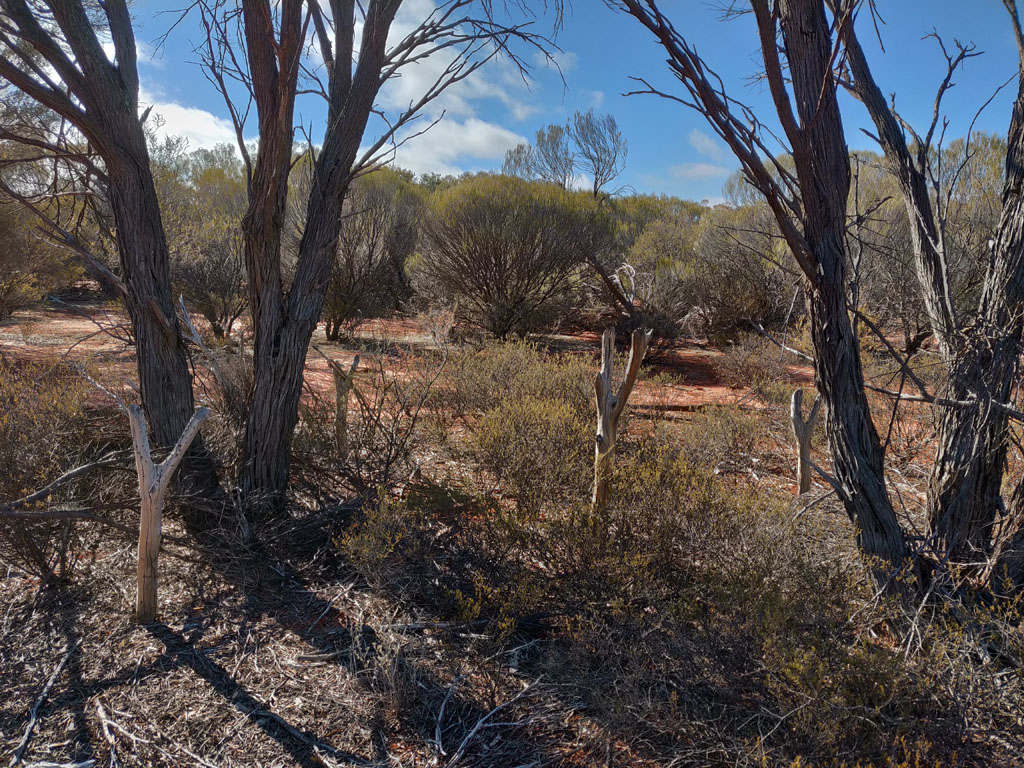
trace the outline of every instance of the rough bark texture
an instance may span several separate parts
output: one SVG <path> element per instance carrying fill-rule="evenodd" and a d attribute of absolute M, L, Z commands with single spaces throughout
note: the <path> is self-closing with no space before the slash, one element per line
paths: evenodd
<path fill-rule="evenodd" d="M 976 320 L 959 328 L 948 284 L 947 263 L 942 232 L 925 175 L 941 97 L 964 54 L 949 60 L 949 70 L 937 96 L 932 126 L 924 138 L 918 137 L 913 158 L 902 126 L 874 80 L 851 22 L 845 26 L 843 38 L 854 77 L 853 91 L 870 112 L 891 172 L 898 181 L 908 213 L 918 277 L 931 325 L 948 368 L 948 382 L 942 395 L 951 401 L 975 403 L 972 407 L 946 407 L 941 414 L 936 458 L 930 473 L 928 507 L 932 538 L 937 555 L 955 565 L 984 568 L 993 555 L 997 522 L 1004 508 L 1002 489 L 1008 444 L 1008 415 L 991 404 L 1010 402 L 1018 370 L 1022 332 L 1021 311 L 1024 297 L 1024 205 L 1020 196 L 1024 177 L 1024 91 L 1020 83 L 1009 130 L 1001 216 Z M 1014 26 L 1018 27 L 1016 8 L 1010 3 L 1009 9 Z"/>
<path fill-rule="evenodd" d="M 687 89 L 689 97 L 740 161 L 746 177 L 763 195 L 808 283 L 805 292 L 815 356 L 815 385 L 826 407 L 826 429 L 834 461 L 836 489 L 857 532 L 858 545 L 866 556 L 877 584 L 888 591 L 904 592 L 900 582 L 892 578 L 908 561 L 908 546 L 887 493 L 883 469 L 883 452 L 867 403 L 857 340 L 848 314 L 845 239 L 846 208 L 850 182 L 850 165 L 832 71 L 835 60 L 831 27 L 822 0 L 751 0 L 765 66 L 765 78 L 791 151 L 795 173 L 774 160 L 746 113 L 729 101 L 718 79 L 651 0 L 608 0 L 636 17 L 652 32 L 669 55 L 669 66 Z M 780 34 L 786 61 L 780 56 Z"/>
<path fill-rule="evenodd" d="M 243 4 L 247 42 L 260 119 L 261 150 L 253 178 L 250 207 L 243 222 L 254 325 L 254 392 L 245 435 L 245 461 L 241 486 L 250 503 L 272 509 L 281 506 L 287 488 L 292 437 L 297 421 L 307 350 L 323 306 L 341 224 L 343 198 L 352 179 L 352 167 L 380 84 L 389 28 L 400 3 L 396 0 L 369 3 L 355 74 L 343 67 L 332 67 L 327 127 L 322 147 L 316 158 L 295 275 L 287 292 L 281 280 L 280 248 L 291 145 L 295 79 L 302 46 L 302 2 L 288 0 L 281 4 L 281 31 L 278 43 L 267 26 L 273 15 L 266 0 L 248 0 Z M 340 33 L 336 61 L 352 60 L 352 40 Z M 352 19 L 352 3 L 341 2 L 340 27 Z"/>
<path fill-rule="evenodd" d="M 104 7 L 117 59 L 113 64 L 107 57 L 81 2 L 55 0 L 49 4 L 67 50 L 40 24 L 24 0 L 3 0 L 0 7 L 14 21 L 22 41 L 40 52 L 57 73 L 77 102 L 22 70 L 5 55 L 0 58 L 0 73 L 25 93 L 72 123 L 83 133 L 104 162 L 109 200 L 115 222 L 125 302 L 134 331 L 141 397 L 154 442 L 162 446 L 172 446 L 192 416 L 194 403 L 191 378 L 185 349 L 174 310 L 168 252 L 157 195 L 151 173 L 145 134 L 138 113 L 138 81 L 134 35 L 127 7 L 123 0 L 109 0 Z M 200 439 L 196 439 L 184 467 L 184 492 L 219 504 L 220 494 L 214 466 Z M 196 530 L 207 525 L 209 505 L 192 504 L 190 522 Z"/>
<path fill-rule="evenodd" d="M 904 566 L 909 550 L 886 490 L 883 466 L 883 451 L 866 401 L 859 347 L 852 327 L 846 301 L 845 219 L 850 180 L 849 155 L 831 71 L 832 37 L 821 0 L 782 0 L 779 4 L 779 19 L 799 125 L 793 148 L 803 209 L 802 228 L 809 259 L 817 270 L 808 276 L 807 304 L 815 356 L 815 385 L 826 406 L 826 428 L 832 453 L 836 477 L 847 512 L 856 527 L 858 544 L 868 557 L 878 583 L 891 584 L 892 574 Z M 765 25 L 768 4 L 760 2 L 759 24 L 762 28 L 762 49 L 769 58 Z"/>

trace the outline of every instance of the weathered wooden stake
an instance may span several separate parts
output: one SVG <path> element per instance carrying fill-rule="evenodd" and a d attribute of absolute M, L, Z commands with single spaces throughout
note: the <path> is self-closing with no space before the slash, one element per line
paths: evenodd
<path fill-rule="evenodd" d="M 633 330 L 625 377 L 616 394 L 612 392 L 612 371 L 614 352 L 615 330 L 610 327 L 604 331 L 602 339 L 602 358 L 601 369 L 595 379 L 595 387 L 597 410 L 597 423 L 592 504 L 594 510 L 602 509 L 606 503 L 619 421 L 635 383 L 653 331 L 640 329 Z"/>
<path fill-rule="evenodd" d="M 141 511 L 138 553 L 136 620 L 140 623 L 148 623 L 156 620 L 158 561 L 161 536 L 162 516 L 164 497 L 173 475 L 203 423 L 210 415 L 209 408 L 202 407 L 197 409 L 168 456 L 159 465 L 153 462 L 145 416 L 141 407 L 133 404 L 127 406 L 131 428 L 136 467 L 139 481 Z"/>
<path fill-rule="evenodd" d="M 791 403 L 791 416 L 792 426 L 797 445 L 797 466 L 796 470 L 798 486 L 798 495 L 802 495 L 810 490 L 811 480 L 811 467 L 809 462 L 811 442 L 815 422 L 821 402 L 820 395 L 816 397 L 806 420 L 803 419 L 803 390 L 799 388 L 793 392 Z"/>
<path fill-rule="evenodd" d="M 326 358 L 331 368 L 335 387 L 336 399 L 335 436 L 337 454 L 340 459 L 346 459 L 349 450 L 347 429 L 348 397 L 353 385 L 354 375 L 360 359 L 359 355 L 355 355 L 348 371 L 331 358 Z"/>

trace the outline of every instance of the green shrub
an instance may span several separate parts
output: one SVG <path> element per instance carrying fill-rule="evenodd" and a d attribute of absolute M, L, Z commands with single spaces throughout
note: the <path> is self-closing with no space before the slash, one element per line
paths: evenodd
<path fill-rule="evenodd" d="M 88 386 L 80 376 L 65 366 L 16 365 L 0 359 L 0 503 L 14 501 L 46 485 L 76 465 L 83 455 L 84 431 L 86 426 L 85 401 Z M 50 520 L 29 522 L 22 518 L 0 518 L 0 559 L 47 581 L 68 576 L 72 564 L 68 554 L 76 532 L 71 522 Z"/>
<path fill-rule="evenodd" d="M 506 401 L 545 400 L 565 404 L 581 418 L 592 413 L 593 405 L 593 372 L 582 357 L 547 355 L 536 345 L 523 341 L 490 344 L 480 351 L 461 353 L 451 361 L 446 378 L 445 406 L 450 408 L 455 416 L 470 424 L 489 410 Z"/>
<path fill-rule="evenodd" d="M 506 176 L 481 174 L 434 195 L 431 213 L 423 224 L 424 244 L 416 266 L 419 286 L 436 302 L 457 303 L 460 317 L 500 338 L 548 327 L 571 311 L 581 265 L 610 244 L 610 227 L 592 196 Z"/>
<path fill-rule="evenodd" d="M 548 503 L 576 499 L 584 495 L 592 479 L 592 448 L 594 427 L 567 402 L 527 398 L 505 400 L 484 414 L 475 431 L 474 442 L 479 462 L 515 497 L 520 511 L 538 511 Z"/>
<path fill-rule="evenodd" d="M 82 271 L 68 264 L 66 256 L 56 246 L 47 244 L 35 235 L 35 222 L 28 213 L 16 207 L 14 203 L 0 201 L 0 239 L 3 243 L 0 253 L 0 320 L 6 319 L 15 311 L 28 307 L 42 299 L 47 292 L 72 284 Z"/>
<path fill-rule="evenodd" d="M 761 415 L 744 410 L 736 406 L 709 406 L 694 414 L 678 428 L 678 438 L 684 450 L 693 462 L 714 469 L 725 463 L 735 462 L 753 453 L 757 442 L 764 433 L 764 426 Z"/>

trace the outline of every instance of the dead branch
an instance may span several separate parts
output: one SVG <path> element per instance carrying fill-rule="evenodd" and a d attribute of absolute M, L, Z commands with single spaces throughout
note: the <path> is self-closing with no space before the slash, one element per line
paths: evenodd
<path fill-rule="evenodd" d="M 29 720 L 21 740 L 13 753 L 9 768 L 15 768 L 23 762 L 24 756 L 38 720 L 38 711 L 46 699 L 57 678 L 81 642 L 79 638 L 70 643 L 64 656 L 47 681 L 31 709 L 29 715 Z"/>
<path fill-rule="evenodd" d="M 809 458 L 811 441 L 813 434 L 815 421 L 822 401 L 820 395 L 816 396 L 806 420 L 803 417 L 803 388 L 798 388 L 792 393 L 791 408 L 791 423 L 797 446 L 797 466 L 796 471 L 798 486 L 798 495 L 802 495 L 810 490 L 811 482 Z"/>
<path fill-rule="evenodd" d="M 154 464 L 148 436 L 146 420 L 142 410 L 139 406 L 132 404 L 128 407 L 140 492 L 141 515 L 138 548 L 138 570 L 136 612 L 136 620 L 143 624 L 155 620 L 157 601 L 157 568 L 160 545 L 163 505 L 165 495 L 173 475 L 203 423 L 210 415 L 210 409 L 203 407 L 197 409 L 166 459 L 158 464 Z"/>
<path fill-rule="evenodd" d="M 611 327 L 604 331 L 602 338 L 602 358 L 601 369 L 595 379 L 595 389 L 598 421 L 596 435 L 592 508 L 596 510 L 603 509 L 606 504 L 614 451 L 620 418 L 634 386 L 653 331 L 640 329 L 633 331 L 625 376 L 617 392 L 612 392 L 612 376 L 615 330 Z"/>

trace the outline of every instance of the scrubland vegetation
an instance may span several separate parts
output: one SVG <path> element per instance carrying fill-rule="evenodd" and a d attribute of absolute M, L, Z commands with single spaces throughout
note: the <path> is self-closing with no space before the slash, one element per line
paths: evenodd
<path fill-rule="evenodd" d="M 385 166 L 387 144 L 423 104 L 414 104 L 374 138 L 366 126 L 380 83 L 434 45 L 459 51 L 435 90 L 458 83 L 499 54 L 526 72 L 526 53 L 549 55 L 551 40 L 495 18 L 489 3 L 450 3 L 476 20 L 468 49 L 462 28 L 430 23 L 396 49 L 368 32 L 347 83 L 336 61 L 352 54 L 359 10 L 290 1 L 197 6 L 209 37 L 197 55 L 215 85 L 245 69 L 259 116 L 259 145 L 194 149 L 141 120 L 126 6 L 0 1 L 0 524 L 0 741 L 13 766 L 887 766 L 1013 766 L 1024 751 L 1024 493 L 1018 372 L 1024 323 L 1024 89 L 1006 136 L 984 133 L 948 142 L 901 126 L 874 83 L 855 35 L 857 2 L 750 3 L 768 44 L 761 54 L 791 151 L 772 157 L 706 66 L 651 2 L 607 3 L 655 32 L 681 88 L 742 164 L 715 206 L 618 187 L 628 147 L 611 114 L 578 113 L 509 152 L 501 171 L 439 177 Z M 304 23 L 312 25 L 332 116 L 320 142 L 291 133 Z M 853 89 L 878 127 L 879 152 L 847 151 L 837 105 L 837 88 Z M 203 422 L 164 501 L 151 473 L 193 420 Z M 809 438 L 809 492 L 797 493 L 798 434 Z M 371 0 L 367 12 L 388 28 L 398 5 Z M 146 615 L 142 585 L 159 576 L 155 615 Z M 141 543 L 153 531 L 161 543 L 158 572 Z M 241 34 L 260 12 L 274 22 L 264 33 Z M 833 78 L 833 47 L 850 71 Z"/>

